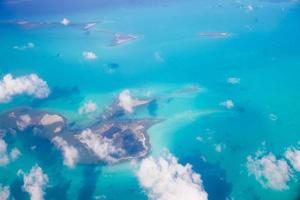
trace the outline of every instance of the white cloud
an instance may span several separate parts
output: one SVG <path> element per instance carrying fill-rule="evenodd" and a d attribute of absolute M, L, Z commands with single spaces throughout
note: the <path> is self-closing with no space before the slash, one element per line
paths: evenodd
<path fill-rule="evenodd" d="M 0 137 L 0 166 L 4 166 L 8 164 L 9 162 L 9 158 L 7 154 L 7 146 L 6 142 L 2 139 Z"/>
<path fill-rule="evenodd" d="M 219 153 L 223 151 L 226 147 L 226 145 L 221 143 L 217 144 L 215 144 L 214 147 L 215 147 L 215 151 Z"/>
<path fill-rule="evenodd" d="M 100 134 L 94 133 L 89 129 L 87 129 L 83 131 L 78 135 L 76 135 L 76 138 L 90 150 L 102 160 L 111 163 L 115 162 L 117 160 L 111 155 L 115 154 L 119 154 L 123 153 L 122 149 L 117 148 L 113 145 L 112 140 L 105 138 L 103 138 Z"/>
<path fill-rule="evenodd" d="M 292 147 L 291 147 L 287 149 L 284 155 L 286 159 L 290 162 L 292 166 L 296 171 L 300 171 L 300 150 L 298 150 Z"/>
<path fill-rule="evenodd" d="M 72 22 L 66 18 L 63 18 L 60 22 L 62 25 L 67 26 Z"/>
<path fill-rule="evenodd" d="M 130 95 L 130 91 L 126 89 L 127 90 L 124 90 L 120 93 L 118 98 L 119 102 L 118 105 L 124 109 L 125 111 L 129 112 L 133 112 L 133 108 L 138 106 L 141 105 L 148 103 L 148 101 L 144 100 L 139 100 L 134 98 Z"/>
<path fill-rule="evenodd" d="M 161 63 L 165 62 L 165 61 L 160 52 L 156 51 L 155 53 L 154 51 L 154 57 L 156 61 Z"/>
<path fill-rule="evenodd" d="M 52 141 L 55 145 L 56 147 L 62 151 L 64 158 L 64 164 L 69 167 L 74 167 L 78 160 L 79 156 L 78 151 L 74 146 L 70 145 L 62 138 L 58 136 L 57 136 L 53 138 Z"/>
<path fill-rule="evenodd" d="M 96 105 L 93 101 L 89 100 L 88 102 L 84 103 L 85 104 L 81 107 L 80 107 L 78 112 L 81 114 L 84 114 L 91 113 L 97 110 L 98 108 L 97 103 Z"/>
<path fill-rule="evenodd" d="M 34 43 L 30 42 L 25 45 L 21 46 L 14 46 L 13 49 L 20 50 L 22 50 L 31 49 L 35 47 Z"/>
<path fill-rule="evenodd" d="M 19 120 L 16 121 L 16 123 L 19 129 L 22 130 L 23 130 L 28 127 L 31 123 L 31 118 L 28 114 L 24 114 L 24 115 L 19 116 Z"/>
<path fill-rule="evenodd" d="M 48 96 L 50 92 L 50 90 L 46 82 L 38 77 L 36 74 L 32 74 L 15 78 L 10 74 L 8 74 L 3 77 L 3 80 L 0 80 L 0 103 L 7 102 L 9 102 L 13 97 L 14 96 L 24 94 L 38 98 L 44 98 Z"/>
<path fill-rule="evenodd" d="M 247 5 L 246 8 L 248 11 L 253 11 L 253 9 L 254 9 L 252 5 Z"/>
<path fill-rule="evenodd" d="M 278 116 L 272 113 L 269 114 L 269 119 L 272 121 L 277 121 L 278 120 Z"/>
<path fill-rule="evenodd" d="M 232 84 L 233 85 L 241 83 L 240 82 L 240 78 L 234 77 L 230 77 L 227 79 L 227 83 Z"/>
<path fill-rule="evenodd" d="M 10 153 L 10 157 L 14 162 L 21 154 L 20 150 L 17 148 L 13 148 Z"/>
<path fill-rule="evenodd" d="M 230 100 L 227 100 L 223 102 L 220 103 L 220 105 L 226 107 L 227 109 L 231 109 L 235 106 L 234 105 L 233 101 L 229 99 Z"/>
<path fill-rule="evenodd" d="M 8 200 L 8 199 L 10 195 L 10 191 L 8 186 L 2 186 L 0 183 L 0 200 Z"/>
<path fill-rule="evenodd" d="M 276 190 L 283 190 L 288 188 L 287 184 L 290 180 L 292 176 L 292 173 L 286 161 L 282 159 L 278 159 L 271 153 L 267 154 L 269 155 L 257 155 L 254 159 L 250 156 L 247 157 L 247 164 L 248 172 L 256 177 L 256 179 L 262 186 Z"/>
<path fill-rule="evenodd" d="M 204 142 L 204 138 L 200 136 L 198 136 L 197 135 L 196 140 L 200 142 Z"/>
<path fill-rule="evenodd" d="M 84 51 L 82 54 L 84 58 L 84 59 L 89 60 L 93 60 L 97 59 L 97 55 L 93 52 L 89 51 Z"/>
<path fill-rule="evenodd" d="M 157 200 L 208 200 L 208 195 L 203 187 L 201 178 L 199 174 L 193 172 L 192 167 L 190 164 L 185 165 L 185 166 L 178 163 L 177 158 L 170 154 L 168 154 L 155 160 L 153 157 L 146 158 L 142 160 L 141 165 L 137 173 L 138 178 L 141 185 L 148 191 L 148 195 L 150 199 Z"/>
<path fill-rule="evenodd" d="M 21 153 L 18 148 L 13 148 L 10 153 L 8 153 L 7 148 L 7 144 L 1 137 L 0 140 L 0 166 L 5 166 L 11 162 L 9 161 L 15 161 L 21 154 Z"/>
<path fill-rule="evenodd" d="M 24 181 L 23 190 L 29 193 L 30 197 L 31 200 L 43 200 L 44 198 L 44 191 L 43 191 L 45 187 L 48 182 L 48 176 L 45 174 L 44 174 L 42 169 L 37 165 L 33 166 L 35 167 L 32 167 L 29 173 L 30 174 L 25 174 L 22 172 L 18 174 L 24 174 L 23 181 Z"/>

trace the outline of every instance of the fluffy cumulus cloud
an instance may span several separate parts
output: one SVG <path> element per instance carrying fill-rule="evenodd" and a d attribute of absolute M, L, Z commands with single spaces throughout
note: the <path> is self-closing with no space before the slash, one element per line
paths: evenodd
<path fill-rule="evenodd" d="M 15 161 L 21 154 L 20 150 L 17 148 L 13 148 L 10 153 L 10 157 L 12 161 Z"/>
<path fill-rule="evenodd" d="M 215 151 L 219 153 L 223 151 L 226 147 L 226 145 L 221 143 L 217 144 L 214 144 L 215 150 Z"/>
<path fill-rule="evenodd" d="M 277 121 L 278 120 L 278 116 L 273 113 L 270 113 L 269 115 L 269 119 L 272 121 Z"/>
<path fill-rule="evenodd" d="M 66 18 L 63 18 L 60 22 L 62 25 L 67 26 L 72 22 L 68 19 Z"/>
<path fill-rule="evenodd" d="M 247 5 L 246 8 L 248 11 L 253 11 L 253 9 L 254 9 L 252 5 Z"/>
<path fill-rule="evenodd" d="M 283 190 L 288 188 L 288 183 L 292 177 L 292 173 L 290 168 L 288 164 L 285 160 L 281 159 L 277 159 L 272 153 L 270 153 L 266 155 L 258 155 L 254 158 L 250 156 L 247 157 L 247 166 L 249 174 L 250 174 L 254 175 L 258 182 L 264 187 L 276 190 Z"/>
<path fill-rule="evenodd" d="M 21 154 L 21 153 L 18 148 L 13 148 L 10 153 L 8 152 L 7 148 L 7 144 L 1 137 L 0 139 L 0 166 L 4 166 L 8 164 L 9 164 L 10 161 L 15 161 Z"/>
<path fill-rule="evenodd" d="M 79 156 L 78 151 L 74 146 L 70 145 L 62 138 L 58 136 L 57 136 L 53 138 L 52 141 L 55 145 L 56 147 L 62 151 L 64 158 L 64 164 L 69 167 L 74 167 L 78 160 Z"/>
<path fill-rule="evenodd" d="M 12 48 L 18 50 L 22 51 L 27 49 L 31 49 L 35 47 L 34 43 L 30 42 L 25 45 L 21 46 L 15 46 Z"/>
<path fill-rule="evenodd" d="M 11 74 L 6 74 L 0 82 L 0 103 L 7 102 L 9 102 L 14 96 L 19 95 L 26 94 L 30 96 L 33 96 L 37 98 L 44 98 L 48 96 L 50 92 L 50 90 L 46 82 L 38 77 L 36 74 L 32 74 L 24 76 L 22 76 L 14 78 Z"/>
<path fill-rule="evenodd" d="M 76 137 L 81 143 L 85 145 L 85 147 L 91 151 L 96 155 L 102 160 L 107 162 L 112 163 L 116 161 L 114 157 L 112 155 L 116 154 L 120 154 L 122 153 L 122 149 L 120 149 L 113 145 L 112 140 L 105 138 L 103 138 L 100 134 L 94 133 L 89 129 L 87 129 L 83 131 L 78 135 Z"/>
<path fill-rule="evenodd" d="M 94 112 L 98 109 L 97 103 L 96 105 L 93 101 L 89 100 L 88 102 L 84 103 L 82 107 L 79 108 L 78 112 L 81 114 L 86 114 Z"/>
<path fill-rule="evenodd" d="M 290 162 L 292 166 L 296 171 L 300 171 L 300 150 L 298 150 L 292 147 L 291 147 L 287 149 L 284 155 L 286 159 Z"/>
<path fill-rule="evenodd" d="M 225 101 L 220 103 L 220 105 L 228 109 L 232 109 L 234 106 L 234 104 L 232 100 L 229 99 Z"/>
<path fill-rule="evenodd" d="M 4 166 L 8 164 L 9 162 L 9 158 L 7 154 L 7 146 L 6 142 L 2 139 L 0 137 L 0 166 Z"/>
<path fill-rule="evenodd" d="M 27 114 L 23 114 L 25 115 L 20 115 L 18 120 L 16 121 L 17 127 L 18 125 L 19 130 L 23 130 L 27 128 L 31 123 L 31 117 Z"/>
<path fill-rule="evenodd" d="M 182 165 L 178 162 L 177 158 L 170 154 L 164 156 L 157 159 L 150 157 L 142 160 L 139 170 L 137 171 L 137 175 L 140 183 L 148 192 L 149 198 L 155 200 L 208 200 L 208 195 L 204 189 L 202 183 L 200 175 L 194 172 L 193 172 L 191 164 Z"/>
<path fill-rule="evenodd" d="M 10 191 L 8 186 L 2 186 L 0 183 L 0 200 L 7 200 L 8 199 L 10 195 Z"/>
<path fill-rule="evenodd" d="M 46 185 L 48 182 L 48 176 L 45 174 L 44 174 L 42 169 L 37 165 L 33 166 L 28 174 L 24 174 L 23 172 L 24 177 L 23 178 L 24 185 L 23 186 L 23 190 L 29 193 L 30 197 L 31 200 L 43 200 L 44 198 L 44 189 Z"/>
<path fill-rule="evenodd" d="M 127 90 L 122 91 L 119 95 L 118 99 L 119 101 L 118 105 L 124 109 L 125 111 L 129 112 L 133 112 L 134 107 L 136 107 L 140 105 L 146 104 L 149 101 L 143 100 L 139 100 L 134 98 L 130 95 L 130 91 L 126 89 Z"/>
<path fill-rule="evenodd" d="M 84 51 L 82 54 L 84 58 L 84 59 L 89 60 L 93 60 L 97 59 L 97 55 L 93 52 L 89 51 Z"/>
<path fill-rule="evenodd" d="M 240 78 L 234 77 L 230 77 L 227 79 L 227 83 L 232 84 L 233 85 L 241 83 L 240 82 Z"/>

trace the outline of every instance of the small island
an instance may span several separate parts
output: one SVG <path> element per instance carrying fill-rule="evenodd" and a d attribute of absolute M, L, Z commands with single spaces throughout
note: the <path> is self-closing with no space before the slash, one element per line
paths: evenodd
<path fill-rule="evenodd" d="M 58 113 L 50 112 L 42 110 L 37 110 L 30 107 L 25 107 L 15 108 L 5 112 L 0 115 L 0 134 L 18 134 L 30 129 L 35 136 L 45 138 L 66 156 L 67 152 L 69 156 L 69 164 L 79 163 L 80 164 L 98 164 L 96 163 L 113 164 L 124 160 L 137 159 L 144 157 L 149 153 L 151 148 L 147 131 L 153 125 L 160 122 L 160 119 L 147 118 L 143 119 L 130 119 L 125 115 L 129 111 L 121 103 L 119 99 L 115 100 L 102 114 L 99 119 L 90 126 L 77 129 L 72 129 L 65 117 Z M 143 106 L 147 106 L 152 100 L 141 100 L 133 99 L 131 107 L 136 108 Z"/>
<path fill-rule="evenodd" d="M 111 46 L 115 46 L 122 45 L 134 40 L 138 39 L 138 36 L 137 35 L 129 34 L 119 33 L 115 33 L 114 36 Z"/>

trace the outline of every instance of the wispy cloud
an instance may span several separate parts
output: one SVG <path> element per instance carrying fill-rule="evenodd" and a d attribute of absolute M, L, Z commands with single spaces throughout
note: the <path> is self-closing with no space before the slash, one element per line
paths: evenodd
<path fill-rule="evenodd" d="M 90 100 L 86 102 L 79 108 L 79 111 L 78 109 L 79 114 L 86 114 L 90 113 L 95 112 L 98 108 L 97 104 Z"/>
<path fill-rule="evenodd" d="M 31 49 L 35 47 L 34 43 L 30 42 L 25 45 L 21 46 L 17 46 L 17 45 L 12 48 L 14 49 L 19 50 L 23 51 L 21 50 Z"/>
<path fill-rule="evenodd" d="M 83 55 L 84 59 L 89 60 L 93 60 L 97 59 L 97 55 L 93 52 L 89 51 L 85 51 L 82 53 L 82 57 Z"/>
<path fill-rule="evenodd" d="M 77 149 L 73 146 L 68 144 L 62 137 L 57 136 L 53 138 L 52 141 L 55 145 L 56 147 L 62 151 L 64 159 L 64 164 L 69 167 L 72 168 L 75 166 L 79 158 L 79 154 Z"/>

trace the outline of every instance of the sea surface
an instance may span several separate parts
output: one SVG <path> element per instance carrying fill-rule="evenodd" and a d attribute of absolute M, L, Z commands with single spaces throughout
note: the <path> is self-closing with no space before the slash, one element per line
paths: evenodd
<path fill-rule="evenodd" d="M 141 109 L 132 114 L 133 117 L 145 116 L 165 119 L 160 123 L 155 125 L 148 131 L 151 147 L 151 156 L 157 157 L 166 150 L 176 156 L 181 164 L 190 163 L 196 173 L 201 174 L 203 185 L 210 200 L 295 200 L 300 198 L 300 173 L 293 171 L 293 178 L 288 183 L 288 188 L 280 190 L 265 187 L 250 174 L 247 165 L 247 156 L 253 156 L 260 150 L 273 153 L 278 158 L 282 157 L 287 147 L 297 146 L 300 139 L 300 4 L 296 1 L 255 0 L 239 1 L 217 0 L 144 0 L 105 1 L 101 0 L 41 0 L 1 0 L 0 8 L 0 78 L 9 73 L 16 77 L 34 73 L 47 82 L 53 94 L 51 98 L 38 100 L 26 95 L 17 96 L 7 103 L 0 103 L 0 112 L 20 106 L 27 105 L 37 109 L 59 112 L 79 127 L 90 123 L 97 114 L 87 116 L 79 114 L 78 109 L 87 101 L 91 100 L 97 104 L 100 112 L 113 101 L 120 92 L 128 88 L 135 97 L 149 97 L 157 99 L 157 103 L 147 109 Z M 18 147 L 22 154 L 17 160 L 0 168 L 0 183 L 10 187 L 11 196 L 17 200 L 28 199 L 28 194 L 22 190 L 22 179 L 16 175 L 19 169 L 27 172 L 37 163 L 49 177 L 49 183 L 45 190 L 45 199 L 80 199 L 139 200 L 148 199 L 147 194 L 141 186 L 136 175 L 136 168 L 129 162 L 106 166 L 100 165 L 78 165 L 72 169 L 63 166 L 61 154 L 46 141 L 29 137 L 31 133 L 26 132 L 17 140 L 7 140 L 8 148 Z M 74 23 L 86 23 L 97 22 L 96 26 L 86 32 L 79 27 L 58 25 L 33 28 L 25 28 L 6 22 L 21 20 L 32 22 L 44 22 L 59 23 L 64 17 Z M 112 45 L 113 33 L 135 34 L 139 38 L 121 45 Z M 93 52 L 98 56 L 95 60 L 84 59 L 83 54 L 86 50 Z M 33 42 L 34 47 L 19 50 L 12 47 L 26 45 Z M 230 99 L 235 105 L 229 109 L 221 103 Z M 236 84 L 227 83 L 230 76 L 241 80 Z M 199 33 L 216 33 L 229 33 L 224 36 L 203 35 Z M 37 146 L 35 151 L 30 150 L 33 143 Z"/>

